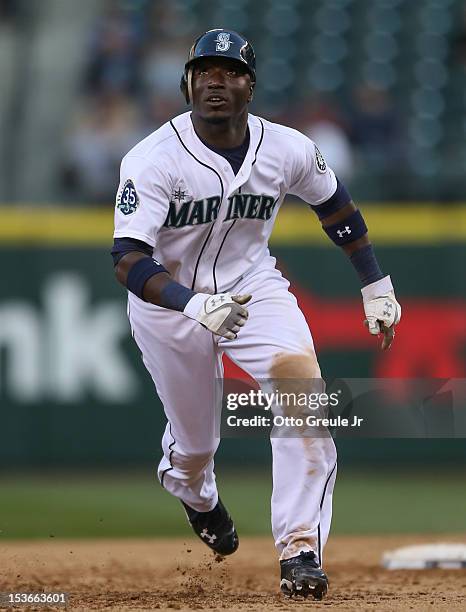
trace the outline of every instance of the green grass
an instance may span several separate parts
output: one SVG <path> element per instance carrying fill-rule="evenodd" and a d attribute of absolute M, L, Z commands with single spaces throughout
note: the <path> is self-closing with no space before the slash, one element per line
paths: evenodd
<path fill-rule="evenodd" d="M 446 466 L 435 471 L 431 469 L 421 470 L 402 470 L 394 471 L 386 468 L 375 471 L 342 471 L 339 475 L 335 489 L 333 520 L 334 532 L 349 534 L 394 533 L 441 533 L 466 532 L 466 493 L 464 468 L 453 471 Z"/>
<path fill-rule="evenodd" d="M 63 537 L 132 537 L 187 536 L 191 535 L 179 502 L 164 491 L 153 478 L 150 471 L 128 474 L 74 474 L 44 477 L 21 475 L 10 477 L 0 476 L 0 539 Z M 380 533 L 431 533 L 466 532 L 466 490 L 463 472 L 445 469 L 441 471 L 396 471 L 388 469 L 369 471 L 341 468 L 335 491 L 333 533 L 345 534 Z M 270 500 L 271 484 L 268 469 L 248 475 L 223 471 L 218 479 L 223 498 L 234 516 L 239 530 L 244 535 L 270 534 Z"/>

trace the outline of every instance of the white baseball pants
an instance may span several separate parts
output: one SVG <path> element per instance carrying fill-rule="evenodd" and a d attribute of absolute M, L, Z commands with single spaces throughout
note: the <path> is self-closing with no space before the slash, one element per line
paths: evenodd
<path fill-rule="evenodd" d="M 222 352 L 257 380 L 275 378 L 318 378 L 320 373 L 309 328 L 295 298 L 288 290 L 289 284 L 275 268 L 275 258 L 267 257 L 260 266 L 229 291 L 233 294 L 251 293 L 253 297 L 248 305 L 249 319 L 235 340 L 231 341 L 215 336 L 196 322 L 179 313 L 145 303 L 130 293 L 128 307 L 129 318 L 134 337 L 141 351 L 144 364 L 152 376 L 168 421 L 162 441 L 163 455 L 157 472 L 164 488 L 196 510 L 203 512 L 213 509 L 218 499 L 214 470 L 214 455 L 219 443 L 216 432 L 216 380 L 223 375 Z M 313 550 L 321 560 L 331 523 L 332 497 L 336 473 L 336 450 L 332 438 L 291 437 L 271 437 L 273 459 L 272 530 L 280 560 L 292 557 L 303 551 Z"/>

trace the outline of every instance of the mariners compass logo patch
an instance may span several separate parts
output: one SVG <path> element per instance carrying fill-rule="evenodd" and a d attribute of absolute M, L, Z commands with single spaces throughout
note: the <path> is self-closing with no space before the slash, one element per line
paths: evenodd
<path fill-rule="evenodd" d="M 116 207 L 125 215 L 129 215 L 135 212 L 139 205 L 139 198 L 136 191 L 133 181 L 131 179 L 127 179 L 117 196 Z"/>
<path fill-rule="evenodd" d="M 182 202 L 187 199 L 188 199 L 186 190 L 183 190 L 179 187 L 173 191 L 172 196 L 172 201 L 177 201 L 181 203 Z"/>
<path fill-rule="evenodd" d="M 326 170 L 327 166 L 324 158 L 317 146 L 315 144 L 315 155 L 316 165 L 319 172 L 324 173 Z"/>

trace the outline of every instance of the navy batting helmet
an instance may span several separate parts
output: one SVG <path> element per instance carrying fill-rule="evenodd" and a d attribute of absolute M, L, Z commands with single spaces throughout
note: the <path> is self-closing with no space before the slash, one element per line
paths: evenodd
<path fill-rule="evenodd" d="M 180 83 L 180 88 L 186 99 L 188 104 L 190 101 L 190 91 L 191 67 L 199 58 L 216 56 L 229 58 L 241 62 L 247 69 L 254 83 L 256 79 L 255 68 L 255 54 L 252 45 L 240 34 L 232 30 L 220 29 L 214 29 L 208 31 L 203 34 L 196 40 L 191 48 Z"/>

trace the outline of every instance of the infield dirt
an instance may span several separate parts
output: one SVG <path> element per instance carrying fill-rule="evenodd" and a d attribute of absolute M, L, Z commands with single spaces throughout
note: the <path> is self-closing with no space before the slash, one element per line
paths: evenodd
<path fill-rule="evenodd" d="M 305 608 L 317 608 L 342 611 L 357 610 L 395 611 L 402 610 L 466 610 L 466 570 L 386 571 L 379 564 L 384 551 L 404 545 L 427 542 L 433 538 L 410 536 L 369 537 L 365 536 L 334 536 L 327 546 L 325 567 L 330 579 L 330 590 L 326 599 L 321 602 L 286 599 L 279 592 L 279 570 L 271 538 L 243 538 L 238 552 L 230 558 L 217 560 L 200 542 L 192 540 L 67 540 L 1 542 L 0 552 L 0 591 L 30 592 L 47 591 L 70 593 L 68 609 L 79 610 L 220 610 L 264 611 L 271 609 L 296 611 Z M 458 537 L 440 537 L 436 541 L 458 541 Z M 28 607 L 39 611 L 58 608 Z"/>

